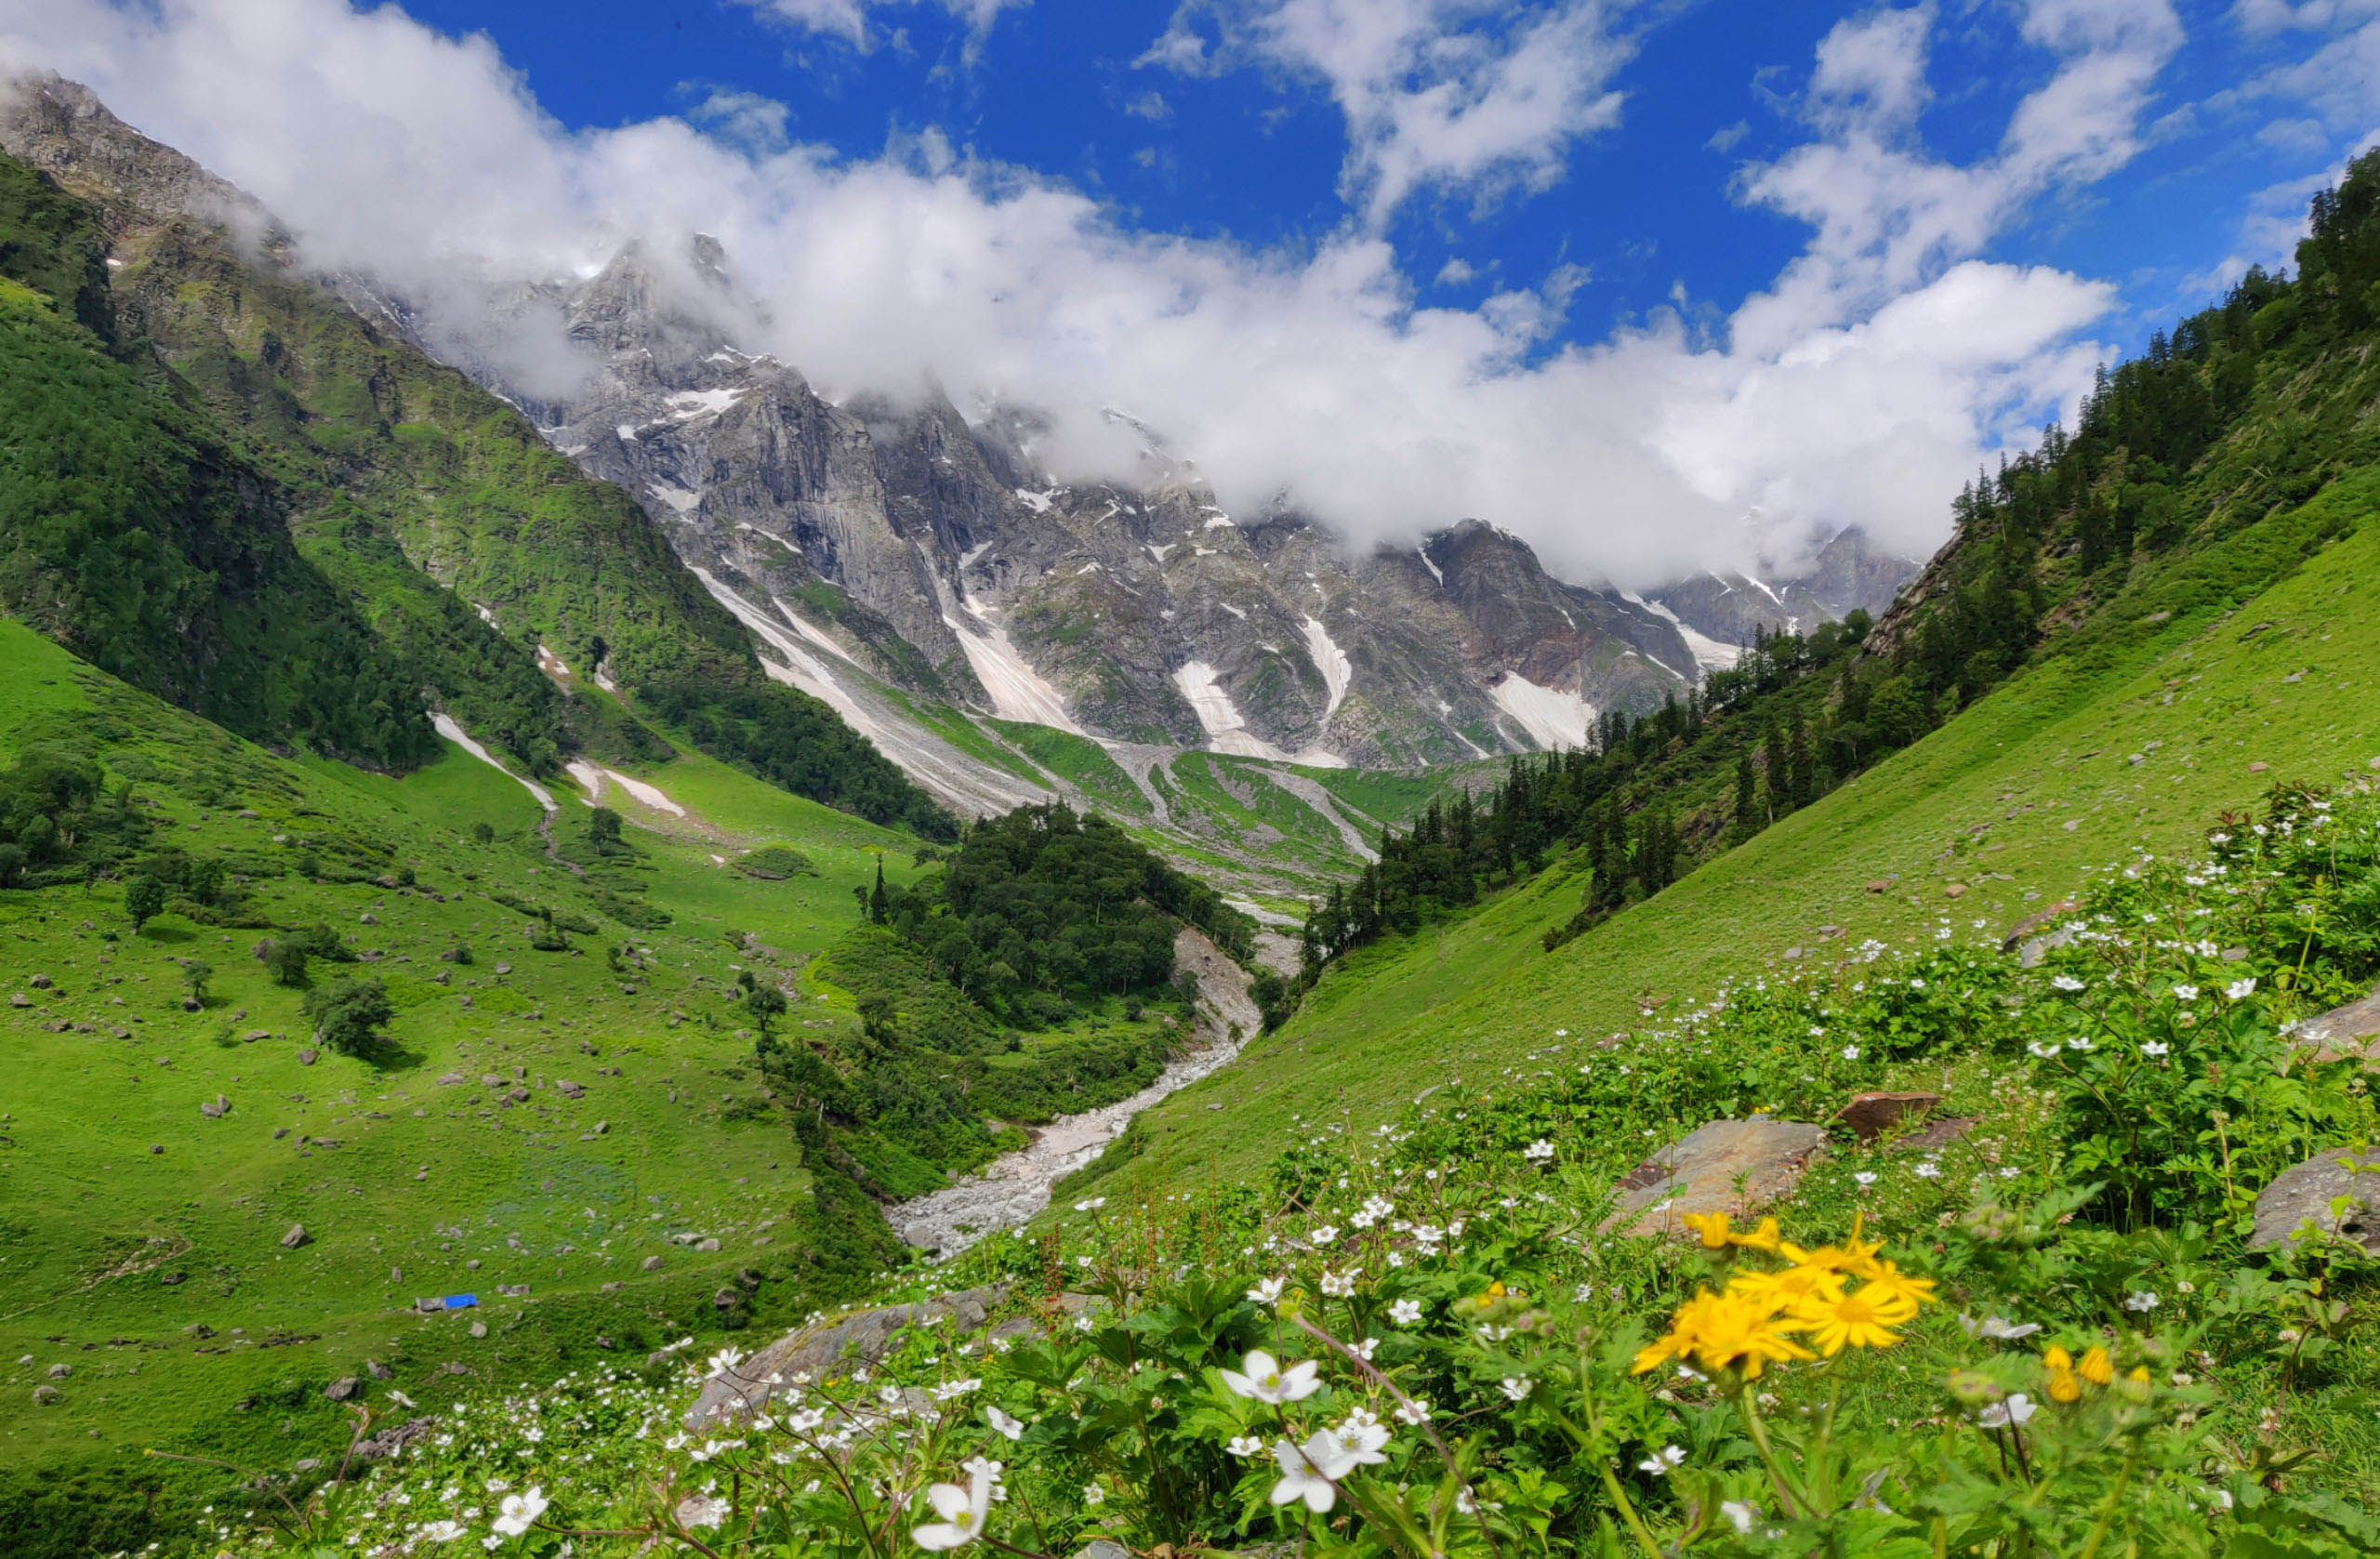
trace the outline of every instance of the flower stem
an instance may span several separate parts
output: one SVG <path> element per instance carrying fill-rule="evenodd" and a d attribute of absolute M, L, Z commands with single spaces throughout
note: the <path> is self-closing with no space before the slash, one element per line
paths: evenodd
<path fill-rule="evenodd" d="M 1747 1382 L 1739 1380 L 1735 1394 L 1736 1403 L 1748 1433 L 1778 1496 L 1788 1508 L 1808 1515 L 1816 1513 L 1807 1499 L 1795 1488 L 1782 1471 Z"/>

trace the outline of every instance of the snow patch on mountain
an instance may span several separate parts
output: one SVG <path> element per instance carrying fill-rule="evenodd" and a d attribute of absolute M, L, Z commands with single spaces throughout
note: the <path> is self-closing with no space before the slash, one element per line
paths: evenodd
<path fill-rule="evenodd" d="M 1493 690 L 1494 700 L 1543 750 L 1586 747 L 1589 733 L 1598 712 L 1576 693 L 1565 692 L 1538 685 L 1517 672 L 1508 672 Z"/>
<path fill-rule="evenodd" d="M 973 623 L 945 613 L 944 620 L 952 628 L 967 659 L 1000 718 L 1051 727 L 1078 734 L 1085 734 L 1070 715 L 1063 694 L 1017 651 L 1002 628 L 980 616 Z"/>
<path fill-rule="evenodd" d="M 740 387 L 678 391 L 668 396 L 666 403 L 673 418 L 682 420 L 719 415 L 737 403 L 749 391 Z"/>
<path fill-rule="evenodd" d="M 1213 750 L 1260 757 L 1283 758 L 1279 751 L 1247 732 L 1245 721 L 1227 691 L 1220 685 L 1216 668 L 1208 663 L 1191 660 L 1174 672 L 1171 680 L 1194 711 Z"/>
<path fill-rule="evenodd" d="M 1692 654 L 1699 672 L 1730 669 L 1736 665 L 1742 652 L 1741 646 L 1725 642 L 1699 632 L 1688 625 L 1667 606 L 1629 592 L 1622 592 L 1625 600 L 1670 622 L 1678 631 Z"/>
<path fill-rule="evenodd" d="M 683 819 L 687 814 L 684 809 L 656 786 L 608 768 L 582 760 L 574 760 L 565 766 L 585 792 L 587 803 L 590 806 L 600 804 L 605 783 L 617 786 L 646 806 Z"/>
<path fill-rule="evenodd" d="M 693 490 L 656 481 L 648 484 L 650 492 L 681 519 L 691 514 L 700 503 L 700 494 Z"/>
<path fill-rule="evenodd" d="M 855 666 L 859 664 L 845 647 L 795 612 L 785 601 L 772 594 L 770 600 L 786 620 L 808 641 Z"/>
<path fill-rule="evenodd" d="M 800 640 L 705 568 L 691 570 L 718 601 L 786 660 L 783 666 L 764 655 L 760 657 L 762 668 L 773 680 L 785 682 L 825 701 L 859 733 L 884 746 L 883 730 L 829 674 Z"/>
<path fill-rule="evenodd" d="M 1341 707 L 1352 679 L 1352 664 L 1348 656 L 1331 638 L 1322 623 L 1310 614 L 1302 621 L 1309 656 L 1324 678 L 1328 696 L 1324 720 L 1328 720 Z"/>
<path fill-rule="evenodd" d="M 1207 749 L 1219 753 L 1312 767 L 1342 768 L 1348 765 L 1341 755 L 1315 746 L 1292 755 L 1250 732 L 1228 692 L 1221 685 L 1216 668 L 1202 661 L 1190 661 L 1174 672 L 1171 679 L 1197 716 L 1207 737 Z"/>
<path fill-rule="evenodd" d="M 483 746 L 469 736 L 452 717 L 442 711 L 432 716 L 433 726 L 439 735 L 459 746 L 469 755 L 522 785 L 548 813 L 558 811 L 558 806 L 549 791 L 538 784 L 511 773 Z"/>

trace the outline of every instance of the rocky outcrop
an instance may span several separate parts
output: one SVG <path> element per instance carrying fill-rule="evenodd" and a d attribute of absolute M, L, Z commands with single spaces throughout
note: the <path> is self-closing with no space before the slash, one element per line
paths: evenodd
<path fill-rule="evenodd" d="M 891 1348 L 900 1333 L 911 1327 L 948 1322 L 954 1340 L 984 1329 L 990 1313 L 1008 1301 L 1008 1287 L 994 1284 L 912 1304 L 894 1305 L 856 1312 L 800 1328 L 736 1363 L 721 1367 L 705 1381 L 684 1421 L 688 1429 L 700 1429 L 716 1420 L 760 1411 L 781 1388 L 874 1366 Z M 1011 1322 L 1012 1334 L 1031 1329 L 1031 1322 Z"/>
<path fill-rule="evenodd" d="M 1855 1095 L 1835 1116 L 1835 1122 L 1850 1130 L 1860 1142 L 1869 1142 L 1903 1124 L 1924 1120 L 1941 1102 L 1941 1095 L 1930 1092 L 1869 1091 Z"/>
<path fill-rule="evenodd" d="M 1675 1235 L 1688 1233 L 1682 1220 L 1688 1214 L 1748 1214 L 1788 1195 L 1824 1146 L 1827 1134 L 1822 1127 L 1759 1116 L 1710 1122 L 1650 1157 L 1618 1183 L 1619 1204 L 1600 1227 L 1602 1231 Z"/>
<path fill-rule="evenodd" d="M 1780 572 L 1763 571 L 1760 577 L 1738 572 L 1705 574 L 1656 592 L 1651 598 L 1688 627 L 1712 640 L 1731 644 L 1749 644 L 1756 630 L 1807 632 L 1825 620 L 1841 620 L 1855 609 L 1878 617 L 1890 607 L 1899 588 L 1919 572 L 1919 562 L 1884 551 L 1855 526 L 1837 534 L 1804 563 Z"/>
<path fill-rule="evenodd" d="M 2294 1024 L 2289 1032 L 2295 1044 L 2323 1061 L 2334 1061 L 2356 1057 L 2380 1066 L 2380 989 L 2368 996 Z"/>
<path fill-rule="evenodd" d="M 1612 589 L 1557 581 L 1516 537 L 1468 521 L 1410 547 L 1363 553 L 1287 508 L 1234 515 L 1158 434 L 1117 413 L 1115 426 L 1142 443 L 1141 469 L 1128 482 L 1061 486 L 1037 457 L 1046 428 L 1031 410 L 993 405 L 964 413 L 931 385 L 902 397 L 824 398 L 790 365 L 741 350 L 759 316 L 734 286 L 733 258 L 699 236 L 682 253 L 631 246 L 591 280 L 538 289 L 521 306 L 560 311 L 595 370 L 577 390 L 543 399 L 491 363 L 464 364 L 529 409 L 547 437 L 588 471 L 630 488 L 688 561 L 820 655 L 815 672 L 862 701 L 861 675 L 1005 718 L 1059 725 L 1121 741 L 1329 762 L 1409 764 L 1575 744 L 1602 709 L 1648 710 L 1691 685 L 1699 658 L 1673 617 Z"/>
<path fill-rule="evenodd" d="M 2266 1187 L 2256 1199 L 2250 1249 L 2267 1249 L 2295 1238 L 2307 1227 L 2353 1240 L 2380 1254 L 2380 1155 L 2339 1148 L 2322 1153 L 2283 1172 Z M 2333 1211 L 2344 1197 L 2344 1211 Z"/>

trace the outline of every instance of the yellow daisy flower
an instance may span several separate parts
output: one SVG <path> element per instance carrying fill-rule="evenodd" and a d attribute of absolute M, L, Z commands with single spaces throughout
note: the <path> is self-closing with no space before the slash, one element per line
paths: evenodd
<path fill-rule="evenodd" d="M 1887 1296 L 1874 1295 L 1871 1286 L 1848 1292 L 1814 1295 L 1794 1306 L 1789 1323 L 1809 1334 L 1811 1340 L 1827 1357 L 1833 1357 L 1846 1346 L 1864 1348 L 1889 1347 L 1901 1339 L 1888 1328 L 1914 1314 L 1914 1307 Z"/>
<path fill-rule="evenodd" d="M 2114 1371 L 2110 1356 L 2103 1347 L 2093 1346 L 2084 1354 L 2076 1367 L 2078 1375 L 2094 1385 L 2106 1386 L 2113 1379 Z"/>
<path fill-rule="evenodd" d="M 1680 1221 L 1699 1235 L 1701 1246 L 1707 1250 L 1725 1249 L 1730 1243 L 1730 1217 L 1726 1211 L 1706 1214 L 1685 1214 Z"/>

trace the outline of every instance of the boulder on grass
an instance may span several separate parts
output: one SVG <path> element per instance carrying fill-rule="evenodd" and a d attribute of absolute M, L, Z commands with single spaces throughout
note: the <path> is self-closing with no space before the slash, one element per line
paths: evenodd
<path fill-rule="evenodd" d="M 1747 1119 L 1712 1121 L 1647 1159 L 1620 1182 L 1618 1209 L 1601 1224 L 1601 1232 L 1680 1235 L 1690 1233 L 1682 1221 L 1686 1214 L 1748 1214 L 1787 1195 L 1826 1143 L 1824 1127 L 1756 1116 Z"/>
<path fill-rule="evenodd" d="M 1893 1128 L 1911 1120 L 1922 1120 L 1941 1103 L 1941 1095 L 1930 1092 L 1864 1091 L 1854 1096 L 1833 1117 L 1836 1122 L 1849 1129 L 1862 1143 L 1871 1141 Z"/>
<path fill-rule="evenodd" d="M 2256 1199 L 2250 1249 L 2268 1249 L 2294 1238 L 2308 1224 L 2323 1232 L 2357 1241 L 2368 1249 L 2380 1254 L 2380 1153 L 2360 1154 L 2347 1148 L 2334 1147 L 2276 1176 Z M 2334 1203 L 2346 1197 L 2343 1212 L 2334 1213 Z"/>
<path fill-rule="evenodd" d="M 2328 1062 L 2356 1057 L 2380 1065 L 2380 989 L 2361 998 L 2298 1023 L 2291 1032 L 2299 1048 L 2314 1051 L 2318 1060 Z"/>
<path fill-rule="evenodd" d="M 819 1376 L 857 1366 L 872 1366 L 889 1352 L 897 1335 L 911 1326 L 947 1316 L 958 1336 L 982 1328 L 990 1311 L 1007 1301 L 1007 1286 L 996 1285 L 950 1294 L 915 1304 L 903 1304 L 862 1311 L 798 1329 L 706 1381 L 684 1421 L 689 1430 L 700 1429 L 718 1419 L 760 1410 L 780 1383 L 791 1382 L 797 1375 Z"/>

